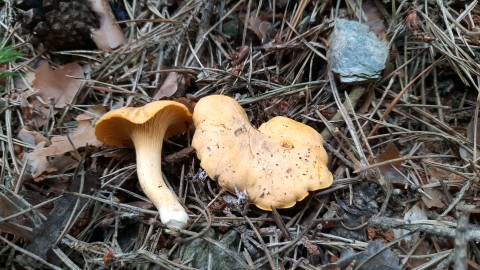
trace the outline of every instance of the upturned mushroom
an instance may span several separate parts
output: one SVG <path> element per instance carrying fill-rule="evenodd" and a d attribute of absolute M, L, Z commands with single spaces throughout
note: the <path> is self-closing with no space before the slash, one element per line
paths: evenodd
<path fill-rule="evenodd" d="M 320 134 L 311 127 L 285 117 L 276 117 L 261 125 L 257 130 L 251 125 L 245 112 L 239 104 L 232 98 L 220 95 L 213 95 L 201 99 L 196 105 L 193 114 L 193 119 L 196 129 L 192 143 L 201 162 L 201 166 L 213 180 L 217 180 L 220 185 L 234 194 L 235 188 L 247 191 L 249 201 L 261 209 L 268 210 L 275 208 L 289 208 L 307 196 L 308 192 L 329 187 L 332 183 L 332 175 L 327 166 L 328 157 L 323 146 L 323 140 Z"/>
<path fill-rule="evenodd" d="M 125 107 L 108 112 L 96 123 L 95 134 L 97 139 L 103 142 L 107 145 L 116 146 L 135 146 L 137 164 L 137 173 L 140 184 L 144 192 L 157 208 L 162 222 L 169 228 L 184 229 L 188 222 L 188 216 L 184 208 L 179 202 L 177 197 L 167 186 L 164 181 L 161 166 L 161 157 L 163 140 L 185 131 L 188 124 L 192 122 L 191 115 L 187 107 L 180 103 L 172 101 L 156 101 L 137 108 Z"/>

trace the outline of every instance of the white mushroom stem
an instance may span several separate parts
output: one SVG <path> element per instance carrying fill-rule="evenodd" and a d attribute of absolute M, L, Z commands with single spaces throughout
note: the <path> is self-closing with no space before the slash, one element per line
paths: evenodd
<path fill-rule="evenodd" d="M 137 162 L 137 172 L 140 185 L 144 192 L 157 208 L 159 212 L 161 222 L 165 224 L 168 228 L 177 229 L 181 229 L 185 228 L 188 222 L 188 216 L 184 208 L 179 202 L 177 197 L 168 187 L 164 181 L 161 166 L 161 157 L 163 141 L 166 132 L 171 123 L 175 121 L 170 113 L 161 111 L 158 115 L 146 123 L 134 127 L 131 131 L 131 138 L 135 146 Z"/>

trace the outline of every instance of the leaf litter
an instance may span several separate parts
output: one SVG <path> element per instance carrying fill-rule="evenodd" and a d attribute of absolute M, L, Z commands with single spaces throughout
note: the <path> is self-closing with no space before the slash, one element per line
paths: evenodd
<path fill-rule="evenodd" d="M 480 239 L 478 223 L 478 139 L 474 136 L 478 102 L 479 51 L 478 34 L 480 10 L 476 1 L 427 2 L 413 1 L 256 1 L 128 1 L 112 1 L 114 12 L 124 18 L 117 24 L 129 43 L 114 49 L 86 49 L 67 51 L 50 51 L 31 45 L 27 35 L 15 28 L 14 16 L 1 16 L 6 45 L 23 53 L 21 57 L 3 64 L 1 68 L 19 75 L 4 79 L 6 89 L 1 92 L 0 128 L 1 192 L 0 242 L 2 246 L 1 266 L 7 268 L 20 267 L 24 261 L 31 266 L 60 269 L 104 268 L 127 269 L 134 267 L 165 269 L 191 269 L 203 258 L 208 258 L 211 269 L 240 268 L 251 269 L 448 269 L 478 269 L 480 251 L 473 241 Z M 178 100 L 193 110 L 197 99 L 212 94 L 224 94 L 235 98 L 241 103 L 253 125 L 258 126 L 277 115 L 287 116 L 308 125 L 322 133 L 329 156 L 329 167 L 335 176 L 333 187 L 313 193 L 294 208 L 265 212 L 246 203 L 249 195 L 240 190 L 235 194 L 229 194 L 203 172 L 190 144 L 194 128 L 165 142 L 164 175 L 193 220 L 189 227 L 175 235 L 168 234 L 136 181 L 135 161 L 132 149 L 106 147 L 96 142 L 93 132 L 96 119 L 106 111 L 126 105 L 138 107 L 154 99 Z M 388 42 L 390 51 L 386 67 L 380 79 L 367 85 L 346 85 L 330 74 L 327 61 L 330 36 L 337 18 L 366 23 L 379 39 Z M 0 4 L 5 15 L 16 11 L 11 1 Z M 194 241 L 201 242 L 205 249 L 186 250 Z M 79 179 L 87 180 L 81 193 L 77 187 Z M 226 235 L 233 237 L 231 242 L 218 242 Z M 191 257 L 178 257 L 179 250 Z M 235 265 L 223 265 L 232 260 Z"/>
<path fill-rule="evenodd" d="M 81 158 L 76 155 L 77 149 L 88 146 L 93 147 L 99 147 L 104 144 L 96 139 L 93 126 L 95 119 L 102 115 L 106 112 L 103 106 L 93 106 L 88 113 L 79 114 L 76 118 L 76 126 L 73 132 L 68 135 L 54 136 L 48 141 L 43 140 L 39 143 L 35 145 L 35 149 L 27 156 L 28 162 L 31 166 L 30 171 L 33 178 L 38 179 L 44 173 L 58 172 L 62 173 L 70 169 L 74 168 L 79 164 L 75 161 Z M 73 157 L 66 156 L 63 154 L 71 153 Z"/>
<path fill-rule="evenodd" d="M 44 104 L 53 104 L 57 108 L 63 108 L 72 103 L 82 84 L 82 79 L 84 79 L 84 75 L 82 67 L 77 63 L 69 63 L 53 70 L 47 61 L 38 67 L 35 71 L 35 78 L 33 82 L 33 86 L 39 96 L 42 100 Z"/>

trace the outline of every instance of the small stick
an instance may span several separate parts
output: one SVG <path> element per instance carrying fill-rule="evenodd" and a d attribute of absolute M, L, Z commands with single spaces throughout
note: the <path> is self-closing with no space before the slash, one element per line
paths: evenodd
<path fill-rule="evenodd" d="M 390 218 L 386 217 L 373 217 L 370 221 L 369 225 L 374 227 L 379 228 L 386 230 L 393 229 L 405 229 L 411 231 L 417 231 L 429 233 L 438 236 L 453 238 L 457 237 L 456 236 L 456 229 L 457 223 L 453 222 L 431 220 L 405 221 L 401 219 Z M 469 225 L 468 228 L 469 233 L 468 234 L 469 240 L 480 241 L 480 226 Z"/>
<path fill-rule="evenodd" d="M 456 235 L 454 245 L 454 254 L 453 258 L 454 262 L 454 269 L 461 270 L 467 270 L 468 268 L 467 262 L 469 238 L 469 213 L 466 211 L 457 211 L 458 218 Z"/>
<path fill-rule="evenodd" d="M 367 89 L 363 86 L 355 86 L 351 91 L 348 96 L 352 105 L 350 106 L 354 107 L 360 98 L 364 93 Z M 332 117 L 333 118 L 329 121 L 334 123 L 330 123 L 331 127 L 333 124 L 332 130 L 335 130 L 335 127 L 338 127 L 342 124 L 339 121 L 343 119 L 343 117 L 341 112 L 340 110 Z M 328 128 L 325 128 L 321 133 L 322 136 L 325 141 L 328 141 L 332 136 L 333 135 Z M 347 107 L 347 101 L 346 100 L 342 106 Z"/>

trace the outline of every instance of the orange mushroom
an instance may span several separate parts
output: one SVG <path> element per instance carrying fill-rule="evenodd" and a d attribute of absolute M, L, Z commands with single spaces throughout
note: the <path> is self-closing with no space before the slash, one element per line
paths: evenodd
<path fill-rule="evenodd" d="M 323 139 L 317 131 L 306 125 L 285 117 L 276 117 L 260 126 L 257 130 L 251 125 L 245 112 L 235 100 L 226 96 L 218 95 L 213 95 L 201 99 L 196 105 L 193 114 L 193 119 L 196 130 L 193 138 L 192 145 L 196 150 L 202 167 L 212 179 L 217 180 L 220 185 L 233 193 L 236 187 L 240 190 L 246 190 L 250 202 L 265 210 L 270 210 L 274 208 L 289 208 L 307 196 L 308 192 L 329 187 L 332 183 L 332 175 L 327 166 L 328 157 L 323 146 Z"/>
<path fill-rule="evenodd" d="M 154 101 L 142 107 L 136 108 L 124 107 L 107 113 L 96 123 L 95 134 L 98 139 L 108 145 L 117 146 L 134 146 L 136 151 L 138 179 L 143 190 L 147 196 L 157 208 L 159 212 L 161 221 L 169 228 L 185 228 L 188 222 L 188 216 L 184 208 L 179 202 L 177 197 L 167 186 L 164 181 L 161 166 L 161 156 L 163 140 L 177 134 L 185 131 L 188 124 L 192 122 L 190 111 L 183 104 L 172 101 Z"/>

